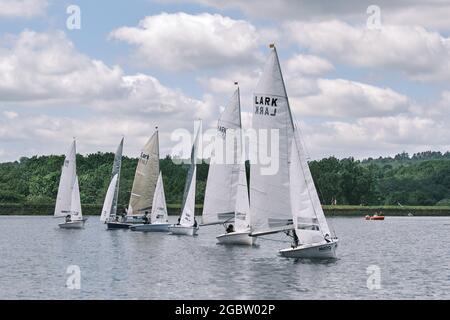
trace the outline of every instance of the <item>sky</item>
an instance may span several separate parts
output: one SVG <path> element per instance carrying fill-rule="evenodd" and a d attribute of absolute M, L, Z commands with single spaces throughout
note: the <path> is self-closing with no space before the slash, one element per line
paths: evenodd
<path fill-rule="evenodd" d="M 113 152 L 121 138 L 125 136 L 124 154 L 135 157 L 158 125 L 160 132 L 161 155 L 170 154 L 175 142 L 171 140 L 172 133 L 179 129 L 193 131 L 194 120 L 202 118 L 204 129 L 215 127 L 218 116 L 233 94 L 235 80 L 240 84 L 244 127 L 250 127 L 253 91 L 269 53 L 269 43 L 276 44 L 291 106 L 302 130 L 308 154 L 312 160 L 330 156 L 363 158 L 395 155 L 404 151 L 410 153 L 432 150 L 444 152 L 450 150 L 450 11 L 450 1 L 434 0 L 427 1 L 347 0 L 326 1 L 286 0 L 261 1 L 255 0 L 134 0 L 122 1 L 0 0 L 0 162 L 14 161 L 26 156 L 66 153 L 73 136 L 77 138 L 78 152 L 85 154 L 96 152 Z M 74 16 L 73 5 L 80 10 L 79 20 Z"/>

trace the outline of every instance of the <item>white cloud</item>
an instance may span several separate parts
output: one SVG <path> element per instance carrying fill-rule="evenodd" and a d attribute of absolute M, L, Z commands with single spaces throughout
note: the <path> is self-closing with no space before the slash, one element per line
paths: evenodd
<path fill-rule="evenodd" d="M 247 15 L 253 18 L 266 19 L 280 21 L 292 19 L 296 19 L 304 21 L 321 21 L 333 19 L 337 19 L 360 24 L 365 23 L 368 17 L 366 10 L 371 5 L 377 5 L 381 10 L 382 23 L 392 24 L 419 25 L 429 28 L 436 29 L 450 30 L 450 2 L 443 0 L 429 0 L 425 1 L 417 0 L 379 0 L 375 1 L 369 0 L 346 0 L 324 1 L 294 0 L 274 0 L 270 1 L 250 0 L 190 0 L 190 2 L 204 5 L 222 10 L 229 9 L 239 9 Z M 181 0 L 158 0 L 161 2 L 181 2 Z"/>
<path fill-rule="evenodd" d="M 140 62 L 148 67 L 161 68 L 172 70 L 195 69 L 199 67 L 205 68 L 252 64 L 259 59 L 258 52 L 258 35 L 255 28 L 246 21 L 233 19 L 216 14 L 203 13 L 196 15 L 192 15 L 180 12 L 172 14 L 164 13 L 147 17 L 140 22 L 138 27 L 122 27 L 113 31 L 110 36 L 114 39 L 121 40 L 136 46 L 136 54 Z"/>
<path fill-rule="evenodd" d="M 310 95 L 297 97 L 295 91 L 291 91 L 291 104 L 293 108 L 303 115 L 326 117 L 349 118 L 347 117 L 356 118 L 371 116 L 394 115 L 408 112 L 411 103 L 407 97 L 396 92 L 388 88 L 381 88 L 357 82 L 340 79 L 317 79 L 317 84 L 318 92 Z"/>
<path fill-rule="evenodd" d="M 297 54 L 288 60 L 285 65 L 289 73 L 293 75 L 320 76 L 334 70 L 333 65 L 327 60 L 317 56 L 309 55 Z"/>
<path fill-rule="evenodd" d="M 28 18 L 39 15 L 43 14 L 48 4 L 48 0 L 0 0 L 0 17 L 21 17 Z"/>
<path fill-rule="evenodd" d="M 307 48 L 314 53 L 322 54 L 334 60 L 358 67 L 370 67 L 397 70 L 405 74 L 412 80 L 425 81 L 435 81 L 450 79 L 450 38 L 445 38 L 435 32 L 430 32 L 421 27 L 385 25 L 379 30 L 370 30 L 364 26 L 356 27 L 340 21 L 335 20 L 315 23 L 293 22 L 286 23 L 286 28 L 291 40 Z"/>
<path fill-rule="evenodd" d="M 6 118 L 11 120 L 17 118 L 19 116 L 18 113 L 17 113 L 13 111 L 4 111 L 3 114 L 5 118 L 6 116 Z"/>
<path fill-rule="evenodd" d="M 75 136 L 87 147 L 79 150 L 93 152 L 97 150 L 108 151 L 103 147 L 115 144 L 122 134 L 126 135 L 133 155 L 140 149 L 145 141 L 153 132 L 155 126 L 159 126 L 161 134 L 161 154 L 169 153 L 170 143 L 169 135 L 172 131 L 179 128 L 192 129 L 193 121 L 199 117 L 208 120 L 211 115 L 211 98 L 205 94 L 202 100 L 191 98 L 180 90 L 166 87 L 157 78 L 143 74 L 126 75 L 120 67 L 110 67 L 101 61 L 94 60 L 78 52 L 62 32 L 48 34 L 26 31 L 15 37 L 8 37 L 7 44 L 0 45 L 0 144 L 7 154 L 8 159 L 24 155 L 29 156 L 35 153 L 61 153 L 61 145 Z M 15 108 L 21 109 L 19 118 Z"/>

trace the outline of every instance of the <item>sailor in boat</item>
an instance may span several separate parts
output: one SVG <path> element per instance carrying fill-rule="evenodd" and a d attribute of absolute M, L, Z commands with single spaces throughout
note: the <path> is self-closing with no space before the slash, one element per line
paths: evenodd
<path fill-rule="evenodd" d="M 180 216 L 178 219 L 177 225 L 180 225 L 181 223 L 180 224 L 181 218 Z"/>
<path fill-rule="evenodd" d="M 226 229 L 226 233 L 230 233 L 234 232 L 234 226 L 233 224 L 229 224 L 227 228 Z"/>
<path fill-rule="evenodd" d="M 65 218 L 65 222 L 67 223 L 71 222 L 71 215 L 67 215 Z"/>
<path fill-rule="evenodd" d="M 146 211 L 142 219 L 144 224 L 148 224 L 150 223 L 149 220 L 148 215 L 148 211 Z"/>
<path fill-rule="evenodd" d="M 195 218 L 194 216 L 194 223 L 193 227 L 196 228 L 197 228 L 198 224 L 196 219 Z"/>
<path fill-rule="evenodd" d="M 299 243 L 299 239 L 297 235 L 295 230 L 292 230 L 292 234 L 291 236 L 291 231 L 287 231 L 285 232 L 287 236 L 291 237 L 293 238 L 293 242 L 291 246 L 292 250 L 293 249 L 297 248 L 300 244 Z"/>
<path fill-rule="evenodd" d="M 330 235 L 329 234 L 325 234 L 324 239 L 327 243 L 330 243 L 331 241 Z"/>

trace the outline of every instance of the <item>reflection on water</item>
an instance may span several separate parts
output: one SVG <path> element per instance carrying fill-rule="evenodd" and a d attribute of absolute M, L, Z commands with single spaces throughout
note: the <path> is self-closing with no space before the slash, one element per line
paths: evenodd
<path fill-rule="evenodd" d="M 142 233 L 123 230 L 106 231 L 96 217 L 90 217 L 84 230 L 63 230 L 57 227 L 58 221 L 49 217 L 0 217 L 0 299 L 261 299 L 354 299 L 377 298 L 397 299 L 412 298 L 439 299 L 450 298 L 450 218 L 424 218 L 416 217 L 388 218 L 384 221 L 366 221 L 361 218 L 334 218 L 330 219 L 340 238 L 338 253 L 339 259 L 326 261 L 289 259 L 278 256 L 277 251 L 290 245 L 281 234 L 259 239 L 256 247 L 245 247 L 217 245 L 215 237 L 223 231 L 221 226 L 202 228 L 197 237 L 173 236 L 161 233 Z M 69 265 L 78 265 L 81 270 L 81 290 L 69 290 L 66 286 L 68 275 L 66 271 Z M 381 271 L 381 290 L 371 290 L 367 288 L 367 267 L 377 265 Z"/>

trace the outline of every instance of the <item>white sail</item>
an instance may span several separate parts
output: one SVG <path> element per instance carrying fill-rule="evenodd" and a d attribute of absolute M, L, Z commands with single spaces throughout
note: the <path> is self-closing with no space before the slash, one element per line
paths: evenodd
<path fill-rule="evenodd" d="M 240 96 L 238 87 L 232 98 L 218 120 L 218 128 L 215 140 L 215 150 L 211 158 L 206 186 L 204 204 L 202 218 L 202 223 L 213 223 L 226 220 L 232 216 L 235 208 L 236 198 L 236 194 L 239 177 L 241 142 L 241 131 Z M 227 139 L 232 142 L 232 148 L 227 148 Z M 233 160 L 230 163 L 226 161 Z"/>
<path fill-rule="evenodd" d="M 293 124 L 288 100 L 275 46 L 273 48 L 271 54 L 255 91 L 252 122 L 253 127 L 259 135 L 257 147 L 259 154 L 277 156 L 278 168 L 275 172 L 268 171 L 268 166 L 257 163 L 251 164 L 250 199 L 252 223 L 255 232 L 285 226 L 292 222 L 289 188 L 289 151 L 293 135 Z M 272 134 L 271 130 L 278 131 L 279 139 L 275 145 L 270 144 L 268 139 L 261 139 L 261 134 L 267 133 L 268 138 Z"/>
<path fill-rule="evenodd" d="M 117 188 L 118 174 L 116 174 L 112 179 L 109 185 L 105 198 L 101 214 L 100 221 L 102 222 L 106 222 L 110 217 L 112 210 L 111 210 L 114 204 L 114 200 Z"/>
<path fill-rule="evenodd" d="M 71 206 L 70 213 L 72 222 L 73 221 L 79 221 L 83 219 L 82 217 L 82 213 L 80 197 L 79 185 L 78 181 L 78 177 L 76 175 L 71 195 Z"/>
<path fill-rule="evenodd" d="M 72 192 L 74 186 L 76 178 L 76 144 L 75 140 L 74 140 L 69 151 L 66 155 L 62 169 L 59 185 L 54 215 L 56 217 L 64 217 L 71 214 Z"/>
<path fill-rule="evenodd" d="M 246 172 L 245 168 L 245 164 L 241 164 L 239 172 L 239 182 L 237 188 L 236 200 L 235 209 L 235 231 L 239 232 L 243 231 L 247 231 L 251 229 L 250 218 L 250 209 L 248 192 Z"/>
<path fill-rule="evenodd" d="M 330 232 L 312 177 L 307 160 L 307 158 L 297 130 L 296 139 L 293 139 L 290 166 L 290 191 L 293 220 L 297 235 L 301 243 L 305 244 L 323 242 L 325 235 L 331 236 Z"/>
<path fill-rule="evenodd" d="M 116 151 L 113 165 L 112 174 L 113 179 L 115 175 L 117 175 L 117 179 L 116 183 L 115 192 L 112 202 L 112 204 L 109 215 L 114 217 L 117 213 L 117 211 L 119 192 L 120 177 L 121 169 L 122 158 L 123 148 L 124 138 L 122 138 L 120 143 Z"/>
<path fill-rule="evenodd" d="M 127 215 L 131 216 L 142 215 L 146 213 L 150 213 L 159 172 L 159 144 L 158 131 L 156 131 L 146 144 L 143 149 L 140 156 L 136 170 L 128 208 Z"/>
<path fill-rule="evenodd" d="M 165 223 L 168 221 L 168 214 L 166 204 L 162 175 L 160 172 L 158 179 L 156 187 L 152 205 L 151 220 L 152 223 L 156 222 Z"/>
<path fill-rule="evenodd" d="M 194 167 L 194 168 L 187 195 L 185 203 L 180 219 L 180 225 L 186 227 L 191 227 L 194 225 L 195 213 L 195 204 L 196 182 L 196 167 Z"/>

